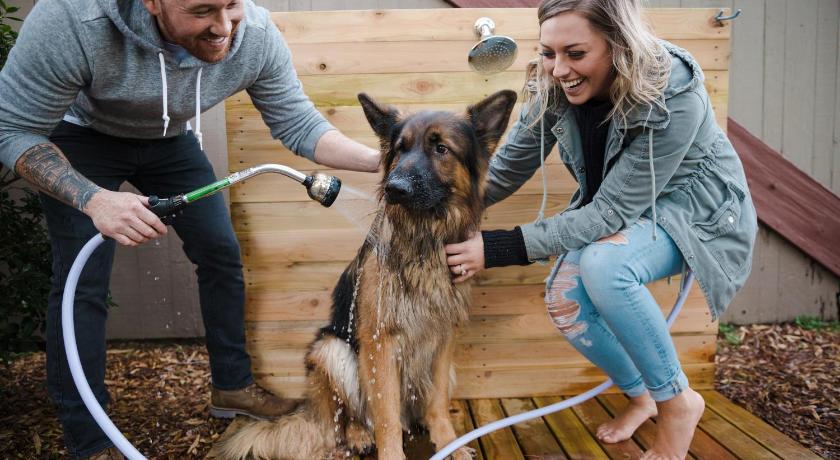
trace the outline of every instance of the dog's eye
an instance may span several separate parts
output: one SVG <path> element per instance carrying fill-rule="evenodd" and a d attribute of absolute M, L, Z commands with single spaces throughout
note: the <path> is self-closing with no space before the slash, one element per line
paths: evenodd
<path fill-rule="evenodd" d="M 439 154 L 443 155 L 449 152 L 449 149 L 443 144 L 440 144 L 440 143 L 435 146 L 435 150 L 437 154 Z"/>

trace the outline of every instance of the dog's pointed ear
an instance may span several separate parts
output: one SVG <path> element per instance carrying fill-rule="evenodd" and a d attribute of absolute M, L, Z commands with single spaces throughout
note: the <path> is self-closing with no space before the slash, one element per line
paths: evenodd
<path fill-rule="evenodd" d="M 511 113 L 517 98 L 516 92 L 509 90 L 502 90 L 467 108 L 467 115 L 475 129 L 476 135 L 485 148 L 488 154 L 492 154 L 507 126 Z"/>
<path fill-rule="evenodd" d="M 383 140 L 388 140 L 390 137 L 391 129 L 398 121 L 399 112 L 394 108 L 390 106 L 383 106 L 376 102 L 364 93 L 359 93 L 358 98 L 368 122 L 376 134 Z"/>

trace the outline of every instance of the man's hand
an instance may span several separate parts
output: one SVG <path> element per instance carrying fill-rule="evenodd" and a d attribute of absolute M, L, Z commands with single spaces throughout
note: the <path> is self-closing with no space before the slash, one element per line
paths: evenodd
<path fill-rule="evenodd" d="M 104 236 L 114 239 L 119 243 L 128 246 L 136 246 L 154 238 L 165 235 L 167 231 L 166 227 L 154 213 L 148 209 L 148 198 L 131 193 L 108 191 L 110 190 L 101 189 L 91 197 L 83 211 L 93 220 L 94 225 Z"/>
<path fill-rule="evenodd" d="M 92 218 L 95 226 L 104 236 L 112 238 L 124 245 L 135 246 L 153 238 L 166 234 L 167 230 L 158 217 L 147 208 L 148 198 L 130 193 L 112 192 L 99 187 L 74 169 L 55 144 L 44 143 L 32 147 L 19 158 L 15 165 L 15 171 L 22 177 L 49 195 L 83 212 Z"/>

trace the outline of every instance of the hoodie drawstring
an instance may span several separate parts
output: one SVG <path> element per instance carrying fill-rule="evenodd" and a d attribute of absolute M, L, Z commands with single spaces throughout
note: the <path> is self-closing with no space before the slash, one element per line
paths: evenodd
<path fill-rule="evenodd" d="M 164 57 L 162 52 L 158 53 L 160 65 L 160 70 L 162 85 L 162 101 L 163 111 L 162 118 L 164 123 L 163 134 L 165 138 L 170 120 L 168 113 L 168 88 Z M 196 105 L 195 112 L 196 126 L 195 135 L 199 143 L 201 149 L 203 150 L 203 136 L 201 130 L 201 77 L 203 68 L 199 67 L 196 80 Z"/>
<path fill-rule="evenodd" d="M 168 90 L 167 85 L 167 79 L 165 69 L 165 63 L 163 54 L 164 53 L 160 52 L 158 53 L 160 65 L 160 69 L 162 84 L 162 97 L 163 113 L 162 118 L 164 122 L 163 137 L 165 137 L 170 119 L 168 115 L 168 103 L 167 94 Z"/>
<path fill-rule="evenodd" d="M 201 89 L 201 81 L 202 69 L 200 66 L 199 68 L 196 80 L 196 113 L 195 117 L 196 121 L 196 128 L 195 135 L 199 143 L 201 149 L 203 150 L 202 136 L 201 127 L 201 103 L 200 99 Z"/>

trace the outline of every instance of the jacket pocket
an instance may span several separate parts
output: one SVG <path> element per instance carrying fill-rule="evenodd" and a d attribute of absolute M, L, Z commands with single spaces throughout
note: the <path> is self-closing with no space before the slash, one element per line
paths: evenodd
<path fill-rule="evenodd" d="M 740 221 L 740 217 L 742 208 L 741 204 L 745 197 L 744 193 L 737 185 L 730 182 L 727 185 L 727 199 L 713 215 L 707 221 L 691 224 L 700 241 L 708 241 L 726 234 L 736 229 Z"/>

